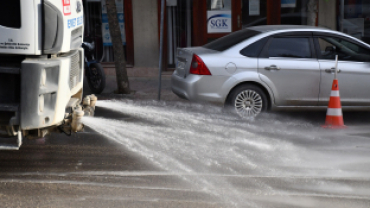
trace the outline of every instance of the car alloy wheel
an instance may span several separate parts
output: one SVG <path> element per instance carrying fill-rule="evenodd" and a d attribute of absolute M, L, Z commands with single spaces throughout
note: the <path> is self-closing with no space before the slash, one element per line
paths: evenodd
<path fill-rule="evenodd" d="M 263 90 L 259 87 L 253 84 L 244 84 L 235 88 L 230 94 L 227 106 L 231 107 L 230 110 L 238 115 L 243 118 L 253 118 L 257 116 L 262 112 L 266 111 L 268 108 L 268 100 L 266 95 Z"/>
<path fill-rule="evenodd" d="M 235 109 L 238 114 L 242 117 L 254 117 L 258 115 L 262 110 L 263 101 L 262 100 L 261 95 L 260 95 L 256 92 L 252 90 L 246 90 L 241 92 L 236 96 L 235 103 Z"/>

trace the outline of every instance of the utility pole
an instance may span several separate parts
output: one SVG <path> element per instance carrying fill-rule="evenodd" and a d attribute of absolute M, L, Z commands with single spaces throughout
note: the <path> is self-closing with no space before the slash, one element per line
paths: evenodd
<path fill-rule="evenodd" d="M 125 52 L 123 46 L 119 24 L 117 16 L 117 11 L 116 7 L 115 0 L 106 0 L 107 15 L 108 17 L 109 29 L 112 41 L 114 55 L 117 85 L 117 89 L 114 93 L 121 94 L 130 94 L 131 92 L 129 85 L 129 83 L 126 66 Z"/>
<path fill-rule="evenodd" d="M 165 13 L 164 15 L 165 9 L 165 1 L 163 0 L 161 0 L 161 10 L 160 27 L 160 48 L 159 65 L 159 74 L 158 91 L 158 100 L 160 100 L 161 96 L 161 81 L 163 62 L 163 51 L 164 39 L 163 41 L 164 36 L 163 31 L 164 33 L 164 23 Z"/>

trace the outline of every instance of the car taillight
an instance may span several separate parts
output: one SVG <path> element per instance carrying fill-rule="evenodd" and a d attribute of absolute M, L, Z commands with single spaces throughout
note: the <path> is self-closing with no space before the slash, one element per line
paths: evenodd
<path fill-rule="evenodd" d="M 195 54 L 194 53 L 192 60 L 190 68 L 190 74 L 205 75 L 212 75 L 207 67 L 200 57 Z"/>

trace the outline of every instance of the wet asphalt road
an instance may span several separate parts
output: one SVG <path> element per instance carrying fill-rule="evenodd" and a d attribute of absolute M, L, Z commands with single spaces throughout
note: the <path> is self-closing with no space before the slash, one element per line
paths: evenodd
<path fill-rule="evenodd" d="M 33 140 L 26 140 L 19 151 L 0 151 L 0 207 L 233 207 L 232 202 L 225 202 L 201 190 L 195 188 L 187 181 L 181 180 L 181 174 L 169 173 L 157 167 L 146 158 L 127 149 L 108 139 L 91 129 L 87 128 L 82 133 L 74 134 L 70 137 L 62 134 L 52 134 L 43 139 Z M 328 175 L 272 176 L 254 175 L 247 171 L 238 175 L 206 175 L 202 177 L 215 179 L 219 177 L 227 180 L 234 185 L 234 188 L 245 194 L 244 199 L 255 203 L 237 206 L 241 207 L 370 207 L 370 112 L 350 112 L 344 114 L 346 124 L 350 128 L 343 135 L 326 133 L 324 137 L 333 144 L 342 143 L 341 149 L 327 149 L 320 142 L 299 140 L 300 146 L 313 146 L 322 154 L 335 152 L 339 154 L 359 155 L 360 160 L 348 165 L 366 175 L 346 176 L 340 177 Z M 325 112 L 283 112 L 285 116 L 304 119 L 309 124 L 317 125 L 324 122 Z M 106 109 L 97 109 L 95 116 L 118 119 L 131 119 Z M 349 147 L 351 142 L 345 143 L 349 138 L 355 142 L 357 147 Z M 267 137 L 275 137 L 267 132 L 260 132 Z M 198 175 L 189 175 L 186 177 L 197 179 Z M 342 139 L 336 140 L 335 135 L 340 135 Z"/>

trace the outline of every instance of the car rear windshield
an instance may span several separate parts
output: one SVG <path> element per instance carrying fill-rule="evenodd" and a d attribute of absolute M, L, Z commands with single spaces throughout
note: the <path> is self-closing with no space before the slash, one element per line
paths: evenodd
<path fill-rule="evenodd" d="M 235 32 L 234 32 L 228 35 L 215 40 L 209 43 L 204 45 L 203 47 L 209 49 L 219 51 L 223 51 L 247 39 L 257 35 L 261 33 L 261 32 L 256 31 L 247 29 L 246 29 Z"/>

